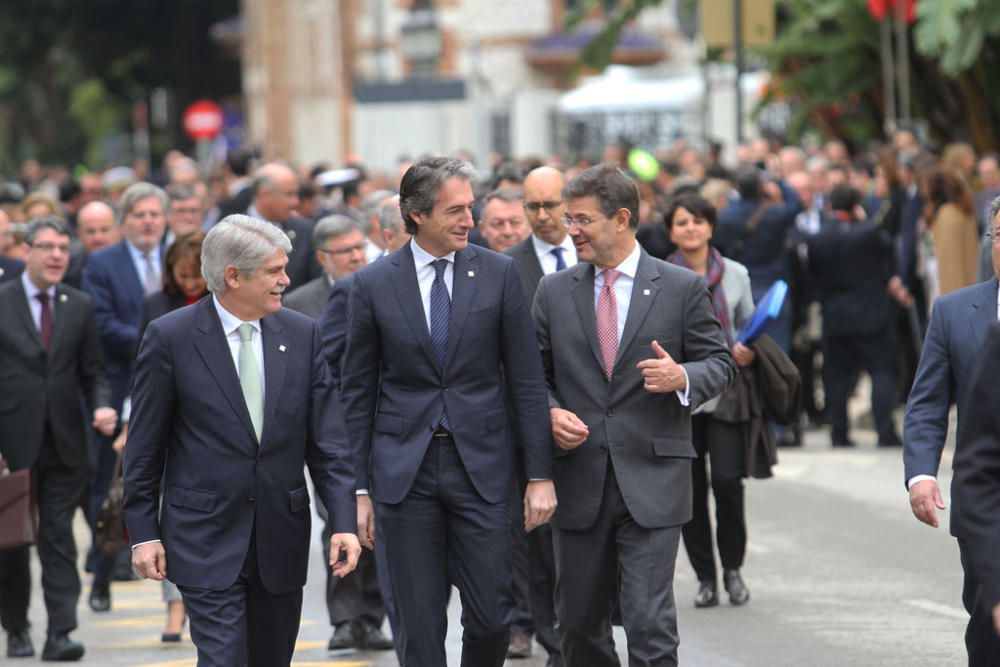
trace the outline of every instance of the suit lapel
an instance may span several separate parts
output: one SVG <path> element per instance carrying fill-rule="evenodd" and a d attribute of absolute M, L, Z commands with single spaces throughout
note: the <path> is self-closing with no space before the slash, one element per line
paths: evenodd
<path fill-rule="evenodd" d="M 143 277 L 139 276 L 134 262 L 126 241 L 123 240 L 119 246 L 120 250 L 119 266 L 128 266 L 122 273 L 126 276 L 124 282 L 127 288 L 130 299 L 141 307 L 145 294 Z"/>
<path fill-rule="evenodd" d="M 603 372 L 604 366 L 603 357 L 596 331 L 594 299 L 594 278 L 595 272 L 592 264 L 581 262 L 576 267 L 574 275 L 575 284 L 572 290 L 572 296 L 583 330 L 595 359 Z"/>
<path fill-rule="evenodd" d="M 544 272 L 534 248 L 532 237 L 530 235 L 522 245 L 521 252 L 524 255 L 525 261 L 530 268 L 531 278 L 532 285 L 536 287 L 544 275 Z"/>
<path fill-rule="evenodd" d="M 33 318 L 27 302 L 27 295 L 19 277 L 17 280 L 17 286 L 14 292 L 15 297 L 13 306 L 27 336 L 37 347 L 39 351 L 43 351 L 40 331 L 36 325 Z"/>
<path fill-rule="evenodd" d="M 437 369 L 438 365 L 433 350 L 416 273 L 415 264 L 410 244 L 406 243 L 398 252 L 392 254 L 388 260 L 395 265 L 394 269 L 390 274 L 390 280 L 397 297 L 401 310 L 422 350 L 433 368 Z"/>
<path fill-rule="evenodd" d="M 287 367 L 287 344 L 282 335 L 283 328 L 274 315 L 261 319 L 265 383 L 264 388 L 265 398 L 261 445 L 266 441 L 282 391 Z"/>
<path fill-rule="evenodd" d="M 67 331 L 67 324 L 66 320 L 70 318 L 70 313 L 75 304 L 70 303 L 71 297 L 66 292 L 61 285 L 57 285 L 56 290 L 55 302 L 53 305 L 53 314 L 52 329 L 49 353 L 49 358 L 58 350 Z"/>
<path fill-rule="evenodd" d="M 196 327 L 198 334 L 195 338 L 195 347 L 222 391 L 237 417 L 255 441 L 256 436 L 239 382 L 239 380 L 230 349 L 214 306 L 213 298 L 209 297 L 202 300 L 198 306 L 199 310 Z"/>
<path fill-rule="evenodd" d="M 453 271 L 452 300 L 451 315 L 448 336 L 448 348 L 447 359 L 444 370 L 448 369 L 454 356 L 478 288 L 478 284 L 482 278 L 478 276 L 477 252 L 470 246 L 463 250 L 456 253 Z"/>
<path fill-rule="evenodd" d="M 969 322 L 973 337 L 974 349 L 981 349 L 985 333 L 991 324 L 997 322 L 997 305 L 998 281 L 996 277 L 982 283 L 973 301 Z"/>
<path fill-rule="evenodd" d="M 648 255 L 643 251 L 641 251 L 636 274 L 633 284 L 628 311 L 622 337 L 618 349 L 616 364 L 621 360 L 624 352 L 630 346 L 657 296 L 659 275 L 653 266 Z"/>

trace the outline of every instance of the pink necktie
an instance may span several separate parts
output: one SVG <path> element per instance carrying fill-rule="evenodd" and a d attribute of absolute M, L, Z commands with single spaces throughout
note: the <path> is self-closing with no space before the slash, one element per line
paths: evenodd
<path fill-rule="evenodd" d="M 599 340 L 603 358 L 606 378 L 610 380 L 617 355 L 618 344 L 617 337 L 617 301 L 614 289 L 614 283 L 621 274 L 615 270 L 604 270 L 604 284 L 599 295 L 595 317 L 596 329 Z"/>

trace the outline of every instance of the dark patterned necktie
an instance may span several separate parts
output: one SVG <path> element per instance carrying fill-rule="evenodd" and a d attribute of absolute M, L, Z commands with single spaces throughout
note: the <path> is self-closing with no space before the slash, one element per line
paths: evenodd
<path fill-rule="evenodd" d="M 433 262 L 436 275 L 430 291 L 430 329 L 432 344 L 439 367 L 443 373 L 447 358 L 448 343 L 451 309 L 451 301 L 444 279 L 445 271 L 448 265 L 448 259 L 439 259 Z M 442 413 L 441 426 L 450 430 L 450 423 L 446 410 Z"/>
<path fill-rule="evenodd" d="M 47 353 L 50 349 L 52 330 L 52 315 L 50 305 L 49 294 L 45 292 L 40 292 L 35 296 L 41 304 L 40 329 L 40 335 L 43 347 Z"/>
<path fill-rule="evenodd" d="M 551 252 L 556 258 L 556 271 L 561 271 L 567 268 L 563 255 L 565 249 L 562 247 L 556 247 L 551 250 Z"/>

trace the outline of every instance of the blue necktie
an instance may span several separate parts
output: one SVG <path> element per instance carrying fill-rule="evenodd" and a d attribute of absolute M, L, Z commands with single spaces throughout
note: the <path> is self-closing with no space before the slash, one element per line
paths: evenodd
<path fill-rule="evenodd" d="M 567 267 L 563 257 L 563 253 L 565 249 L 562 247 L 556 247 L 551 250 L 551 252 L 556 258 L 556 271 L 560 271 L 566 269 Z"/>
<path fill-rule="evenodd" d="M 436 274 L 430 293 L 430 329 L 432 345 L 440 368 L 443 372 L 446 364 L 451 310 L 451 301 L 444 280 L 444 276 L 448 263 L 447 259 L 438 259 L 433 262 Z M 446 410 L 444 410 L 441 419 L 441 426 L 450 430 L 450 423 Z"/>

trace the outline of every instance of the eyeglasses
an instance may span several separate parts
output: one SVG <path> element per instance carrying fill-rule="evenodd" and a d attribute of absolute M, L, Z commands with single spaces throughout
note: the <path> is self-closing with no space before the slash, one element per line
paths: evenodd
<path fill-rule="evenodd" d="M 37 243 L 29 244 L 31 247 L 37 249 L 43 253 L 51 253 L 57 250 L 63 254 L 68 254 L 70 251 L 70 244 L 59 244 L 48 242 L 43 242 L 41 243 Z"/>
<path fill-rule="evenodd" d="M 595 221 L 585 216 L 579 216 L 576 218 L 572 218 L 568 216 L 562 216 L 561 221 L 562 225 L 568 228 L 574 225 L 578 227 L 585 227 L 590 225 Z"/>
<path fill-rule="evenodd" d="M 543 207 L 549 214 L 553 213 L 562 205 L 562 201 L 556 200 L 555 201 L 527 202 L 524 205 L 525 210 L 530 214 L 537 215 Z"/>
<path fill-rule="evenodd" d="M 364 242 L 343 248 L 334 250 L 320 248 L 319 251 L 330 255 L 343 256 L 356 252 L 364 251 L 368 245 Z"/>

